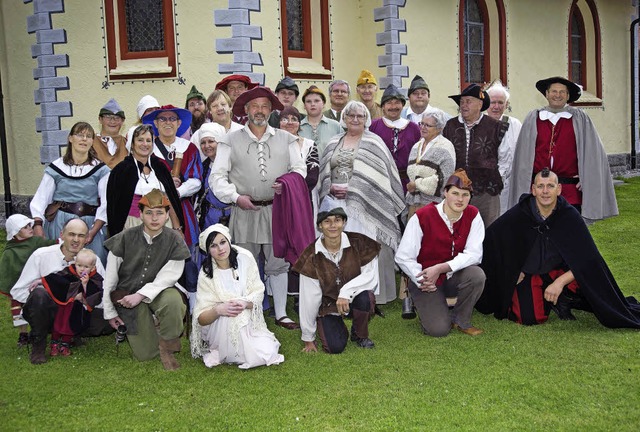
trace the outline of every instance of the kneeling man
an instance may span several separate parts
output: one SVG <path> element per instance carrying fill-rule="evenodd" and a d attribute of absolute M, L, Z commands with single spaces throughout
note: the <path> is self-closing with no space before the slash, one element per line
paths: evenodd
<path fill-rule="evenodd" d="M 374 314 L 375 302 L 375 293 L 378 289 L 378 255 L 380 251 L 380 244 L 365 235 L 342 231 L 347 222 L 347 214 L 341 206 L 326 211 L 321 207 L 317 220 L 317 225 L 322 234 L 318 239 L 304 250 L 293 269 L 300 273 L 300 301 L 299 308 L 300 322 L 305 352 L 317 351 L 315 339 L 317 329 L 324 349 L 327 353 L 334 354 L 343 352 L 347 344 L 349 333 L 342 317 L 350 314 L 353 319 L 351 330 L 351 340 L 363 348 L 373 348 L 375 343 L 369 338 L 368 323 Z"/>
<path fill-rule="evenodd" d="M 180 368 L 173 353 L 180 351 L 181 345 L 180 336 L 183 330 L 183 320 L 186 308 L 182 295 L 175 286 L 184 269 L 185 259 L 190 258 L 190 253 L 182 237 L 177 230 L 164 227 L 170 207 L 169 199 L 156 188 L 139 200 L 142 225 L 128 229 L 105 241 L 105 247 L 109 250 L 104 287 L 104 316 L 115 330 L 121 325 L 126 325 L 128 339 L 134 355 L 140 361 L 150 360 L 159 354 L 164 368 L 170 370 Z M 154 320 L 154 316 L 158 321 L 157 330 Z"/>
<path fill-rule="evenodd" d="M 471 325 L 471 317 L 474 306 L 482 292 L 485 280 L 485 276 L 479 265 L 482 258 L 482 244 L 484 237 L 484 224 L 477 208 L 469 204 L 472 192 L 471 182 L 463 169 L 458 169 L 447 181 L 444 188 L 444 200 L 438 204 L 432 203 L 418 210 L 409 220 L 395 257 L 395 261 L 406 275 L 410 278 L 409 291 L 417 311 L 424 333 L 436 337 L 446 336 L 453 327 L 466 334 L 476 336 L 483 331 Z M 450 312 L 446 298 L 457 297 L 457 302 Z"/>
<path fill-rule="evenodd" d="M 487 277 L 484 293 L 476 306 L 481 313 L 492 313 L 499 319 L 506 318 L 525 325 L 541 324 L 547 320 L 552 308 L 562 320 L 576 320 L 571 312 L 572 308 L 592 311 L 603 325 L 616 328 L 623 327 L 640 328 L 640 306 L 633 297 L 625 298 L 595 244 L 579 212 L 561 196 L 562 188 L 555 173 L 546 168 L 536 175 L 529 194 L 523 195 L 518 203 L 497 220 L 488 228 L 484 246 L 484 257 L 482 265 Z"/>

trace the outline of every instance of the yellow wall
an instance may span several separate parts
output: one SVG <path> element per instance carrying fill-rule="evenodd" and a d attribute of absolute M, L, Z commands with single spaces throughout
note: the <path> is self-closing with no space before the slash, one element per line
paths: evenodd
<path fill-rule="evenodd" d="M 180 0 L 176 9 L 177 13 L 180 71 L 187 85 L 166 81 L 113 84 L 107 89 L 102 88 L 105 72 L 100 0 L 65 0 L 65 13 L 52 14 L 53 28 L 66 28 L 68 44 L 54 46 L 56 54 L 68 53 L 71 67 L 58 69 L 59 76 L 69 76 L 71 90 L 58 92 L 58 100 L 73 102 L 74 117 L 62 119 L 62 129 L 69 129 L 75 121 L 86 120 L 97 126 L 97 114 L 101 106 L 113 96 L 127 113 L 126 129 L 136 120 L 135 108 L 141 96 L 152 93 L 161 103 L 182 106 L 191 84 L 207 95 L 222 77 L 218 72 L 217 64 L 233 62 L 233 55 L 215 53 L 215 39 L 231 37 L 231 27 L 215 27 L 213 10 L 228 8 L 227 0 Z M 0 1 L 0 58 L 13 194 L 34 194 L 44 169 L 39 162 L 41 135 L 35 132 L 35 118 L 40 116 L 40 107 L 34 104 L 33 93 L 39 83 L 31 77 L 37 60 L 31 58 L 31 45 L 35 43 L 35 34 L 27 34 L 26 18 L 33 13 L 33 4 L 16 1 Z M 544 77 L 567 74 L 567 22 L 571 0 L 504 0 L 507 20 L 508 82 L 512 95 L 513 115 L 522 119 L 530 109 L 544 105 L 546 100 L 535 90 L 534 83 Z M 458 0 L 409 0 L 400 10 L 400 18 L 406 20 L 407 32 L 400 32 L 400 43 L 408 45 L 408 53 L 401 62 L 409 68 L 409 77 L 402 80 L 405 88 L 416 73 L 423 76 L 431 88 L 433 104 L 454 115 L 458 107 L 446 96 L 459 93 Z M 633 9 L 629 0 L 596 0 L 601 24 L 603 67 L 603 108 L 586 108 L 599 131 L 608 153 L 628 153 L 630 137 L 629 122 L 629 39 L 628 26 Z M 384 54 L 384 47 L 375 46 L 376 33 L 384 30 L 383 22 L 373 22 L 373 9 L 383 6 L 381 0 L 330 0 L 330 14 L 334 77 L 347 80 L 354 86 L 361 69 L 369 69 L 379 78 L 386 75 L 385 69 L 378 67 L 378 56 Z M 266 84 L 273 89 L 283 75 L 279 21 L 279 0 L 261 0 L 261 12 L 251 12 L 251 24 L 262 26 L 263 40 L 253 42 L 254 52 L 261 52 L 264 66 L 254 66 L 254 72 L 266 74 Z M 297 80 L 301 92 L 313 83 L 326 91 L 328 81 Z M 497 77 L 498 65 L 492 65 L 493 78 Z M 498 48 L 494 42 L 492 52 L 497 53 Z"/>

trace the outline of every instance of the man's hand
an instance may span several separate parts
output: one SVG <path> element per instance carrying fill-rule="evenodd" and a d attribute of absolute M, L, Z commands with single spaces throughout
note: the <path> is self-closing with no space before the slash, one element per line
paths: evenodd
<path fill-rule="evenodd" d="M 39 287 L 42 287 L 41 280 L 39 279 L 34 281 L 28 286 L 29 292 L 31 292 L 35 289 Z"/>
<path fill-rule="evenodd" d="M 116 330 L 117 330 L 118 326 L 120 325 L 124 325 L 124 323 L 119 316 L 116 316 L 116 317 L 109 320 L 109 323 L 112 328 Z"/>
<path fill-rule="evenodd" d="M 180 179 L 177 177 L 172 177 L 174 184 L 176 188 L 176 189 L 180 187 L 182 183 Z"/>
<path fill-rule="evenodd" d="M 251 201 L 251 197 L 247 195 L 240 195 L 237 199 L 235 204 L 243 210 L 258 210 L 258 209 Z"/>
<path fill-rule="evenodd" d="M 305 341 L 304 343 L 305 345 L 302 350 L 302 352 L 308 352 L 306 353 L 313 352 L 317 352 L 317 347 L 315 342 L 307 342 Z"/>
<path fill-rule="evenodd" d="M 411 193 L 415 192 L 416 188 L 416 184 L 414 181 L 410 181 L 407 185 L 406 187 L 407 191 Z"/>
<path fill-rule="evenodd" d="M 272 190 L 273 188 L 275 193 L 276 194 L 280 195 L 282 192 L 282 183 L 278 182 L 274 182 L 272 186 Z"/>
<path fill-rule="evenodd" d="M 577 185 L 576 183 L 576 188 L 578 191 L 582 191 L 582 186 L 580 181 L 578 181 Z M 579 178 L 579 175 L 575 175 L 577 176 L 574 176 L 574 178 Z"/>
<path fill-rule="evenodd" d="M 118 305 L 119 303 L 122 307 L 129 308 L 133 308 L 137 306 L 137 305 L 146 297 L 138 293 L 134 293 L 126 296 L 119 300 L 118 301 Z"/>
<path fill-rule="evenodd" d="M 337 309 L 339 314 L 343 315 L 347 315 L 349 312 L 349 301 L 346 299 L 342 298 L 338 298 L 336 303 Z"/>
<path fill-rule="evenodd" d="M 435 292 L 437 288 L 436 283 L 441 273 L 438 267 L 438 265 L 434 265 L 427 268 L 418 273 L 417 278 L 420 283 L 418 288 L 424 292 Z"/>
<path fill-rule="evenodd" d="M 516 285 L 519 285 L 523 280 L 525 276 L 526 275 L 522 272 L 521 271 L 517 281 Z"/>
<path fill-rule="evenodd" d="M 45 238 L 44 230 L 42 225 L 34 225 L 33 229 L 34 235 L 43 238 Z"/>
<path fill-rule="evenodd" d="M 544 292 L 544 298 L 555 305 L 564 287 L 562 283 L 556 280 L 546 288 Z"/>

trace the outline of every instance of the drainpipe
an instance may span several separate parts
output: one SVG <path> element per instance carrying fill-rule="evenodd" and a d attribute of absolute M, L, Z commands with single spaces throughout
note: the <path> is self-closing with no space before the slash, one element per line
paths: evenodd
<path fill-rule="evenodd" d="M 0 74 L 0 147 L 2 162 L 4 190 L 5 217 L 9 217 L 13 213 L 12 206 L 12 200 L 10 182 L 9 168 L 7 146 L 7 139 L 5 126 L 4 109 L 4 98 L 2 90 L 1 72 Z"/>
<path fill-rule="evenodd" d="M 634 29 L 640 21 L 640 18 L 636 18 L 630 25 L 630 37 L 631 41 L 630 45 L 631 53 L 630 59 L 631 67 L 631 124 L 632 128 L 631 133 L 631 169 L 637 169 L 637 164 L 636 144 L 637 139 L 639 110 L 638 107 L 638 100 L 639 96 L 638 91 L 638 33 Z"/>

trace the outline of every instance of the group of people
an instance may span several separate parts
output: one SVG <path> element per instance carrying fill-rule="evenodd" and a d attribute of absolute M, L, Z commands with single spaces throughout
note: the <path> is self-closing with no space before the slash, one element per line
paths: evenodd
<path fill-rule="evenodd" d="M 351 100 L 350 83 L 338 79 L 329 85 L 329 108 L 325 92 L 312 85 L 301 94 L 306 115 L 293 106 L 301 93 L 295 81 L 285 76 L 272 91 L 239 74 L 225 77 L 208 97 L 192 86 L 183 108 L 160 104 L 152 95 L 143 96 L 136 109 L 139 123 L 120 136 L 126 114 L 112 98 L 99 112 L 100 134 L 88 123 L 78 122 L 71 128 L 66 154 L 49 165 L 31 204 L 31 218 L 15 214 L 7 220 L 8 245 L 0 266 L 5 271 L 1 291 L 11 296 L 14 323 L 21 326 L 19 344 L 31 343 L 31 363 L 46 362 L 47 335 L 51 333 L 50 356 L 67 356 L 82 337 L 125 332 L 137 360 L 160 358 L 166 370 L 180 367 L 175 357 L 185 326 L 191 326 L 191 352 L 209 367 L 228 362 L 247 368 L 281 363 L 280 344 L 266 325 L 264 314 L 271 308 L 277 326 L 301 332 L 304 352 L 317 351 L 316 333 L 325 352 L 342 353 L 349 339 L 362 349 L 376 346 L 369 334 L 369 321 L 399 295 L 403 302 L 403 318 L 418 317 L 425 334 L 441 337 L 456 329 L 473 336 L 483 333 L 471 323 L 473 308 L 524 324 L 544 323 L 553 308 L 561 319 L 574 319 L 571 308 L 591 310 L 605 326 L 640 328 L 640 305 L 622 295 L 582 221 L 617 215 L 617 207 L 604 147 L 588 116 L 567 104 L 578 99 L 581 87 L 559 76 L 539 81 L 535 87 L 547 98 L 548 106 L 530 112 L 523 124 L 505 114 L 510 94 L 499 81 L 484 89 L 474 83 L 450 98 L 460 106 L 455 118 L 430 105 L 430 88 L 421 76 L 413 78 L 407 95 L 391 84 L 376 103 L 377 79 L 367 70 L 357 80 L 358 100 Z M 300 323 L 288 317 L 287 298 L 295 293 Z M 396 286 L 396 264 L 403 273 L 400 289 Z M 343 319 L 353 320 L 350 332 Z"/>

